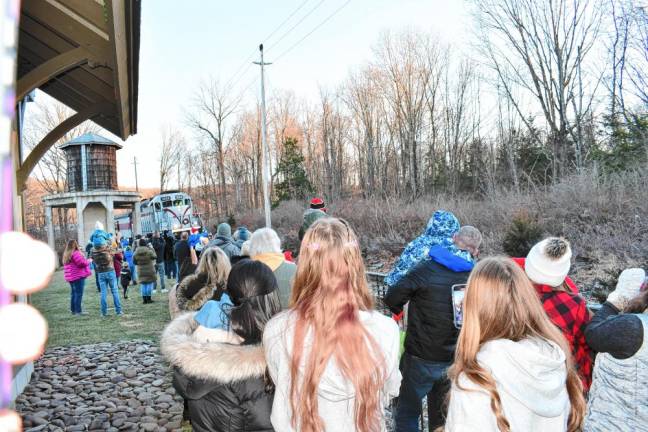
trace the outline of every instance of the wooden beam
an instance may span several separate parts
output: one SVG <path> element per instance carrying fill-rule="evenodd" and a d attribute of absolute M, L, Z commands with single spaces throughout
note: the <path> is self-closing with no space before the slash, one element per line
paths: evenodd
<path fill-rule="evenodd" d="M 24 0 L 21 6 L 21 17 L 26 16 L 39 25 L 45 27 L 67 41 L 74 45 L 81 45 L 86 47 L 92 52 L 96 51 L 93 47 L 103 47 L 109 45 L 110 41 L 78 20 L 46 1 L 42 0 Z"/>
<path fill-rule="evenodd" d="M 62 122 L 47 134 L 31 151 L 16 173 L 17 186 L 21 192 L 26 188 L 26 182 L 31 172 L 40 160 L 51 147 L 68 132 L 85 121 L 102 114 L 109 114 L 111 109 L 113 108 L 111 104 L 105 103 L 101 103 L 91 106 L 71 116 Z"/>
<path fill-rule="evenodd" d="M 125 6 L 126 2 L 118 0 L 105 0 L 110 12 L 109 14 L 109 29 L 114 51 L 114 65 L 113 70 L 115 81 L 114 87 L 117 98 L 118 114 L 121 125 L 121 139 L 126 140 L 131 133 L 131 120 L 129 86 L 128 47 L 127 28 L 125 12 Z"/>
<path fill-rule="evenodd" d="M 16 100 L 19 101 L 23 99 L 26 94 L 39 87 L 43 84 L 68 70 L 87 62 L 89 58 L 90 54 L 84 47 L 78 47 L 58 55 L 42 63 L 34 69 L 18 80 L 16 87 Z"/>
<path fill-rule="evenodd" d="M 96 1 L 80 0 L 59 0 L 59 3 L 66 5 L 68 9 L 74 10 L 77 14 L 81 16 L 105 33 L 107 33 L 107 21 L 102 4 Z"/>
<path fill-rule="evenodd" d="M 52 84 L 65 82 L 82 93 L 86 94 L 87 99 L 95 100 L 102 98 L 110 101 L 114 100 L 114 90 L 111 83 L 107 84 L 100 78 L 96 74 L 100 68 L 91 69 L 88 65 L 83 64 L 56 77 L 56 80 L 51 82 Z M 37 65 L 46 61 L 52 54 L 52 49 L 43 44 L 38 40 L 32 38 L 28 35 L 24 35 L 19 48 L 21 54 L 21 58 L 32 64 Z M 25 75 L 20 69 L 18 74 Z M 42 90 L 46 86 L 39 86 Z M 108 67 L 103 68 L 110 71 Z"/>

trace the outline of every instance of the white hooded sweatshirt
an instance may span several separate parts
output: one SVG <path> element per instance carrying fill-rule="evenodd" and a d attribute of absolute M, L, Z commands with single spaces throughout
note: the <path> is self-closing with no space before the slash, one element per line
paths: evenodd
<path fill-rule="evenodd" d="M 272 425 L 276 431 L 287 432 L 294 432 L 291 423 L 290 384 L 290 366 L 294 335 L 294 324 L 297 317 L 292 311 L 285 311 L 272 318 L 266 325 L 263 337 L 263 343 L 269 373 L 276 386 L 271 418 Z M 325 431 L 338 432 L 350 432 L 355 431 L 354 411 L 355 395 L 354 387 L 342 374 L 332 358 L 324 370 L 318 388 L 318 406 L 320 417 L 324 420 Z M 401 379 L 401 375 L 398 367 L 400 346 L 399 332 L 396 323 L 391 319 L 377 312 L 368 312 L 360 311 L 360 321 L 377 343 L 381 351 L 379 355 L 384 356 L 386 367 L 386 378 L 381 394 L 384 403 L 388 403 L 389 399 L 398 395 Z M 311 343 L 308 334 L 304 343 L 304 352 L 307 357 Z M 305 358 L 302 364 L 302 374 L 305 363 Z M 385 430 L 384 421 L 381 429 Z"/>
<path fill-rule="evenodd" d="M 557 432 L 566 431 L 570 408 L 570 403 L 566 386 L 566 375 L 565 354 L 557 344 L 539 338 L 530 338 L 517 342 L 505 339 L 492 340 L 484 344 L 477 356 L 478 363 L 491 373 L 496 382 L 498 392 L 502 401 L 504 414 L 510 425 L 512 432 Z M 499 431 L 496 418 L 491 409 L 491 399 L 487 392 L 462 375 L 459 379 L 460 386 L 466 390 L 459 389 L 456 385 L 452 385 L 447 421 L 445 427 L 445 432 L 482 432 Z"/>

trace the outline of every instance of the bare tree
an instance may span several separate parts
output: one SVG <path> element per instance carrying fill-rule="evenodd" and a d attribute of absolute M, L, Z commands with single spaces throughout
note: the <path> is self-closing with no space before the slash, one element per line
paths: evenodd
<path fill-rule="evenodd" d="M 409 192 L 414 196 L 419 193 L 420 183 L 420 146 L 425 123 L 428 88 L 433 72 L 429 67 L 429 59 L 437 56 L 438 48 L 438 42 L 428 35 L 408 30 L 398 34 L 384 33 L 375 51 L 378 58 L 378 65 L 384 72 L 384 87 L 392 113 L 401 146 L 400 153 L 403 179 L 408 186 Z"/>
<path fill-rule="evenodd" d="M 474 0 L 476 18 L 479 25 L 479 39 L 483 52 L 495 72 L 503 89 L 529 130 L 533 130 L 528 119 L 528 113 L 521 100 L 514 98 L 515 89 L 520 88 L 527 92 L 539 106 L 549 129 L 553 153 L 553 164 L 554 176 L 558 176 L 568 156 L 569 138 L 575 126 L 573 108 L 574 98 L 583 93 L 579 88 L 579 75 L 581 66 L 593 46 L 599 31 L 601 20 L 601 9 L 594 0 L 556 0 L 546 1 L 524 0 Z M 582 106 L 580 117 L 589 111 L 594 94 Z"/>
<path fill-rule="evenodd" d="M 159 162 L 160 191 L 166 190 L 169 186 L 172 175 L 179 169 L 180 165 L 182 152 L 186 146 L 185 140 L 182 134 L 171 126 L 167 126 L 162 129 Z M 179 183 L 181 180 L 179 171 L 177 177 Z"/>
<path fill-rule="evenodd" d="M 221 86 L 215 79 L 208 83 L 200 85 L 193 102 L 193 109 L 190 113 L 188 119 L 190 126 L 211 145 L 210 151 L 214 154 L 217 167 L 220 190 L 220 199 L 218 203 L 219 212 L 221 216 L 229 214 L 230 210 L 227 197 L 227 191 L 225 161 L 225 154 L 228 119 L 237 111 L 240 99 L 231 96 L 228 89 Z"/>
<path fill-rule="evenodd" d="M 86 133 L 98 133 L 101 129 L 97 124 L 87 121 L 68 132 L 51 147 L 39 161 L 32 173 L 31 178 L 35 179 L 40 188 L 47 194 L 53 194 L 65 192 L 67 183 L 67 163 L 65 155 L 59 146 Z M 36 101 L 28 108 L 34 111 L 26 125 L 23 136 L 25 149 L 32 150 L 44 136 L 66 119 L 73 115 L 74 111 L 55 101 L 48 101 L 42 102 Z M 64 208 L 59 208 L 54 212 L 57 216 L 58 225 L 63 237 L 67 238 L 69 234 L 67 229 L 70 222 L 70 209 Z M 24 152 L 25 158 L 28 153 Z"/>

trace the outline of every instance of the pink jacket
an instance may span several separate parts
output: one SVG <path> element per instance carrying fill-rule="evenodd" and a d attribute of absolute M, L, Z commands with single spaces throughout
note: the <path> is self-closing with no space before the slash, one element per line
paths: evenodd
<path fill-rule="evenodd" d="M 88 260 L 86 260 L 80 251 L 77 250 L 72 253 L 70 261 L 64 265 L 64 277 L 67 282 L 73 282 L 87 277 L 91 275 L 90 264 Z"/>

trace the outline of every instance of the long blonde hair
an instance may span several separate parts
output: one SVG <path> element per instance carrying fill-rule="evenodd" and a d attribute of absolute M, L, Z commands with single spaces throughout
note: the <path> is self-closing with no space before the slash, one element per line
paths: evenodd
<path fill-rule="evenodd" d="M 218 247 L 210 247 L 202 251 L 196 270 L 196 274 L 203 274 L 207 275 L 207 286 L 211 286 L 215 290 L 224 290 L 227 283 L 227 281 L 231 268 L 231 264 L 227 255 Z"/>
<path fill-rule="evenodd" d="M 365 269 L 356 235 L 344 220 L 326 217 L 315 222 L 306 233 L 301 245 L 301 251 L 291 297 L 291 309 L 297 315 L 290 368 L 290 401 L 292 412 L 292 427 L 303 432 L 320 432 L 324 430 L 324 424 L 319 414 L 317 390 L 320 380 L 328 362 L 332 357 L 345 379 L 352 383 L 355 390 L 355 406 L 354 412 L 356 429 L 361 432 L 379 431 L 381 426 L 380 392 L 386 377 L 386 366 L 376 342 L 360 322 L 359 311 L 373 310 L 373 300 L 366 280 Z M 312 340 L 312 345 L 305 351 L 304 342 L 307 333 Z M 303 360 L 306 364 L 302 374 L 298 373 Z"/>
<path fill-rule="evenodd" d="M 77 240 L 72 239 L 67 242 L 65 250 L 64 250 L 62 258 L 63 264 L 68 264 L 71 260 L 72 255 L 75 251 L 79 249 Z"/>
<path fill-rule="evenodd" d="M 559 329 L 552 324 L 545 312 L 530 281 L 522 269 L 509 258 L 502 257 L 486 258 L 478 264 L 470 275 L 464 301 L 464 322 L 458 340 L 454 363 L 449 372 L 449 377 L 457 387 L 463 389 L 459 384 L 459 378 L 461 374 L 488 392 L 491 398 L 491 408 L 496 418 L 499 431 L 510 432 L 510 425 L 503 412 L 502 403 L 493 376 L 477 362 L 477 355 L 483 344 L 491 340 L 504 339 L 519 341 L 528 337 L 538 337 L 555 343 L 565 352 L 567 375 L 566 384 L 571 406 L 568 424 L 568 432 L 579 431 L 584 418 L 585 406 L 582 383 L 573 365 L 572 355 L 567 342 Z"/>

